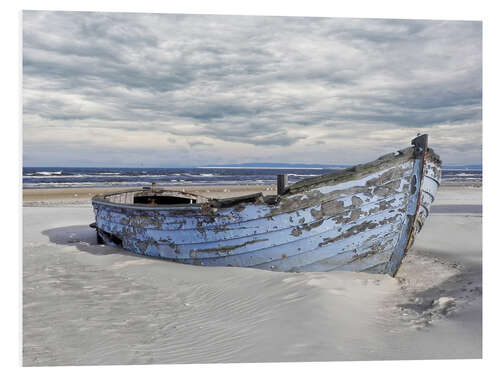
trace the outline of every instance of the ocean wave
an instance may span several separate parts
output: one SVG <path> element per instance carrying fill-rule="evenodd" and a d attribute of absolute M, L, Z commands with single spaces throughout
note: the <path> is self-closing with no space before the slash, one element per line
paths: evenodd
<path fill-rule="evenodd" d="M 153 175 L 135 175 L 115 173 L 111 174 L 112 173 L 106 174 L 74 174 L 52 175 L 36 175 L 28 173 L 23 176 L 23 178 L 38 179 L 56 179 L 87 178 L 139 178 L 143 179 L 148 178 L 156 178 L 169 177 L 168 173 L 164 175 L 159 174 Z"/>
<path fill-rule="evenodd" d="M 292 184 L 304 179 L 320 175 L 324 173 L 299 168 L 281 172 L 279 167 L 272 170 L 253 168 L 236 168 L 230 171 L 230 167 L 223 171 L 219 170 L 188 168 L 106 168 L 63 168 L 55 167 L 29 168 L 25 167 L 23 171 L 23 187 L 28 189 L 32 188 L 85 187 L 128 187 L 147 186 L 153 181 L 159 186 L 184 185 L 272 185 L 276 184 L 276 174 L 289 172 L 289 183 Z M 447 182 L 458 183 L 482 182 L 482 171 L 461 169 L 456 171 L 443 170 L 442 179 Z"/>
<path fill-rule="evenodd" d="M 476 177 L 479 175 L 476 173 L 473 174 L 469 173 L 459 173 L 454 176 L 456 177 Z"/>
<path fill-rule="evenodd" d="M 289 176 L 298 177 L 302 177 L 306 178 L 307 177 L 311 177 L 318 176 L 318 174 L 299 174 L 289 173 L 288 176 L 291 177 Z"/>
<path fill-rule="evenodd" d="M 52 176 L 61 175 L 62 173 L 62 171 L 38 171 L 40 172 L 35 172 L 34 175 L 47 176 Z"/>
<path fill-rule="evenodd" d="M 97 188 L 106 187 L 129 187 L 150 186 L 146 181 L 117 181 L 109 182 L 111 181 L 91 182 L 76 182 L 38 182 L 32 183 L 28 182 L 23 184 L 23 189 L 52 188 L 66 188 L 93 187 Z M 215 181 L 211 180 L 201 180 L 196 182 L 183 180 L 172 180 L 170 181 L 163 181 L 159 184 L 155 185 L 159 188 L 176 185 L 211 185 L 215 186 L 220 185 L 254 185 L 273 184 L 274 180 L 271 181 L 261 180 L 246 181 L 236 180 Z"/>
<path fill-rule="evenodd" d="M 23 178 L 38 179 L 59 179 L 70 178 L 68 179 L 75 178 L 79 178 L 92 177 L 89 175 L 40 175 L 32 174 L 28 174 L 23 176 Z"/>

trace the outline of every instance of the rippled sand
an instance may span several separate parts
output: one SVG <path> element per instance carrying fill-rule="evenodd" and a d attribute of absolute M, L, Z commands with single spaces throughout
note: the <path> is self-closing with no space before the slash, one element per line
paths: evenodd
<path fill-rule="evenodd" d="M 481 239 L 482 215 L 476 208 L 481 205 L 481 189 L 464 189 L 443 189 L 438 196 L 436 213 L 432 214 L 396 277 L 345 272 L 315 273 L 284 273 L 238 268 L 218 268 L 189 266 L 140 256 L 115 248 L 96 244 L 95 231 L 87 226 L 93 220 L 91 207 L 86 201 L 64 198 L 46 207 L 47 200 L 41 199 L 39 207 L 24 207 L 23 294 L 23 357 L 25 366 L 174 363 L 297 361 L 450 358 L 481 358 L 482 321 Z M 464 206 L 455 210 L 448 206 Z"/>

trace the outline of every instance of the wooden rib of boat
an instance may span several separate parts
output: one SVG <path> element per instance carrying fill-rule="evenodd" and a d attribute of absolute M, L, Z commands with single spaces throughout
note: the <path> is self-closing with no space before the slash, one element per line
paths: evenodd
<path fill-rule="evenodd" d="M 341 270 L 362 271 L 395 275 L 404 257 L 424 223 L 440 183 L 441 163 L 439 157 L 427 145 L 427 134 L 413 139 L 411 147 L 383 156 L 373 162 L 303 180 L 284 188 L 279 194 L 271 196 L 256 194 L 226 199 L 211 199 L 198 195 L 163 189 L 142 189 L 95 196 L 92 200 L 98 239 L 106 244 L 118 246 L 137 253 L 193 265 L 250 267 L 278 271 L 320 271 Z"/>

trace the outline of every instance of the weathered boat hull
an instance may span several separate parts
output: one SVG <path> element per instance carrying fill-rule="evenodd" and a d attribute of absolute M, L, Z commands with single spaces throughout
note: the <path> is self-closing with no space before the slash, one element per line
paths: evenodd
<path fill-rule="evenodd" d="M 93 204 L 98 234 L 106 244 L 114 244 L 137 253 L 193 265 L 250 267 L 280 271 L 318 271 L 345 270 L 387 273 L 395 275 L 403 258 L 428 215 L 440 182 L 440 159 L 427 146 L 427 136 L 414 139 L 414 146 L 344 171 L 302 181 L 289 187 L 285 193 L 273 199 L 256 196 L 241 199 L 217 200 L 177 205 L 154 205 L 133 203 L 135 192 L 93 197 Z"/>

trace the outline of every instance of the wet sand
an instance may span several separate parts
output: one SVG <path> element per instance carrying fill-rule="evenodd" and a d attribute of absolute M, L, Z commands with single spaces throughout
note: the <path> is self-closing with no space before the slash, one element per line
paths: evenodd
<path fill-rule="evenodd" d="M 89 197 L 96 192 L 81 189 L 61 192 L 26 191 L 23 212 L 23 361 L 26 366 L 175 363 L 365 360 L 392 359 L 479 358 L 482 354 L 482 213 L 482 194 L 480 188 L 443 187 L 439 193 L 430 217 L 402 265 L 397 277 L 345 272 L 315 273 L 285 273 L 239 268 L 189 266 L 140 256 L 115 248 L 96 244 L 95 232 L 87 226 L 94 220 Z M 237 189 L 233 186 L 209 192 L 225 196 L 235 193 Z M 241 187 L 241 191 L 251 193 L 255 187 Z"/>
<path fill-rule="evenodd" d="M 39 205 L 76 204 L 90 203 L 92 197 L 96 195 L 134 189 L 135 188 L 55 188 L 51 189 L 27 189 L 23 190 L 23 202 L 25 206 Z M 276 186 L 264 185 L 210 185 L 204 186 L 197 185 L 193 186 L 168 186 L 169 190 L 183 191 L 208 197 L 217 198 L 225 198 L 240 195 L 245 195 L 260 192 L 264 194 L 276 194 Z"/>

